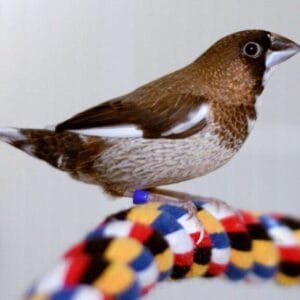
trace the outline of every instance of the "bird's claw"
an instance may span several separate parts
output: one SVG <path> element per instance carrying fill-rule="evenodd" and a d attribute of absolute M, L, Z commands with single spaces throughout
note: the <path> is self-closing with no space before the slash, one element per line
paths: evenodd
<path fill-rule="evenodd" d="M 198 230 L 200 235 L 199 236 L 198 240 L 196 242 L 197 245 L 200 244 L 203 239 L 204 235 L 204 226 L 200 219 L 197 216 L 197 208 L 195 204 L 192 200 L 189 200 L 185 199 L 185 201 L 181 202 L 182 204 L 181 203 L 182 208 L 186 210 L 188 214 L 187 218 L 189 219 L 187 220 L 193 219 Z"/>
<path fill-rule="evenodd" d="M 193 200 L 197 199 L 193 197 L 188 197 L 191 195 L 181 193 L 173 192 L 172 191 L 172 196 L 170 195 L 166 195 L 150 192 L 149 197 L 149 202 L 158 202 L 166 204 L 175 205 L 182 208 L 187 211 L 188 215 L 188 217 L 187 215 L 188 220 L 193 219 L 197 229 L 199 232 L 199 238 L 197 242 L 196 240 L 196 244 L 198 244 L 203 240 L 204 234 L 204 227 L 202 223 L 197 216 L 197 208 Z"/>
<path fill-rule="evenodd" d="M 224 201 L 217 198 L 207 197 L 200 199 L 216 208 L 216 211 L 219 213 L 222 209 L 233 212 L 234 214 L 242 220 L 243 220 L 243 216 L 240 210 L 235 208 L 234 208 Z"/>

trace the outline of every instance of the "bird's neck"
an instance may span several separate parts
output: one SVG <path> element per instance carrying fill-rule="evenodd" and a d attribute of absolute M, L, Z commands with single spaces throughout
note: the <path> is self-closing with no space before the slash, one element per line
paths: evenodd
<path fill-rule="evenodd" d="M 218 57 L 214 57 L 213 62 L 211 56 L 209 56 L 209 60 L 205 55 L 197 59 L 194 63 L 190 65 L 191 70 L 195 70 L 193 73 L 198 75 L 198 87 L 207 98 L 215 99 L 230 105 L 240 105 L 242 104 L 248 106 L 255 105 L 256 99 L 262 92 L 264 87 L 264 76 L 265 72 L 264 68 L 257 68 L 254 73 L 252 67 L 246 64 L 242 63 L 240 57 L 230 61 L 225 61 Z"/>

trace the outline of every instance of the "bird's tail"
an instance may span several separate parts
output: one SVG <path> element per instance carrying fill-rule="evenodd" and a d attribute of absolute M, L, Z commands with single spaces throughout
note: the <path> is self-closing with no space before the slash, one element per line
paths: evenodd
<path fill-rule="evenodd" d="M 55 131 L 44 129 L 29 129 L 7 128 L 0 128 L 0 140 L 5 142 L 25 152 L 30 155 L 38 158 L 47 162 L 51 165 L 61 170 L 69 172 L 75 177 L 78 172 L 85 171 L 88 173 L 89 169 L 95 160 L 95 157 L 99 155 L 103 149 L 103 143 L 101 140 L 90 137 L 86 137 L 70 132 L 64 132 L 56 133 Z"/>

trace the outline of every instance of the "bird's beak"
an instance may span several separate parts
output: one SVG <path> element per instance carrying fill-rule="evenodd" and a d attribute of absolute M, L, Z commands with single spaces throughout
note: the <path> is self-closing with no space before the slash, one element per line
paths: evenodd
<path fill-rule="evenodd" d="M 271 45 L 270 48 L 267 53 L 266 60 L 266 68 L 270 68 L 284 61 L 285 61 L 296 54 L 300 51 L 300 45 L 284 37 L 277 34 L 271 33 L 270 36 Z"/>

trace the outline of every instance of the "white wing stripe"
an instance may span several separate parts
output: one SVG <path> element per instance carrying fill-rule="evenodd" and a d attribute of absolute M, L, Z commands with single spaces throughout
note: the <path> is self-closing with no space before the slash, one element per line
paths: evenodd
<path fill-rule="evenodd" d="M 162 136 L 167 136 L 173 134 L 178 134 L 183 132 L 186 131 L 194 126 L 202 120 L 206 118 L 208 113 L 209 108 L 208 104 L 202 104 L 199 108 L 191 113 L 190 114 L 187 120 L 179 124 L 167 131 L 163 133 L 162 132 Z"/>
<path fill-rule="evenodd" d="M 137 127 L 133 125 L 129 125 L 127 126 L 117 126 L 111 127 L 95 128 L 87 129 L 69 130 L 69 131 L 84 135 L 92 136 L 107 137 L 120 137 L 118 138 L 127 137 L 142 137 L 143 135 L 143 131 L 137 128 Z"/>

